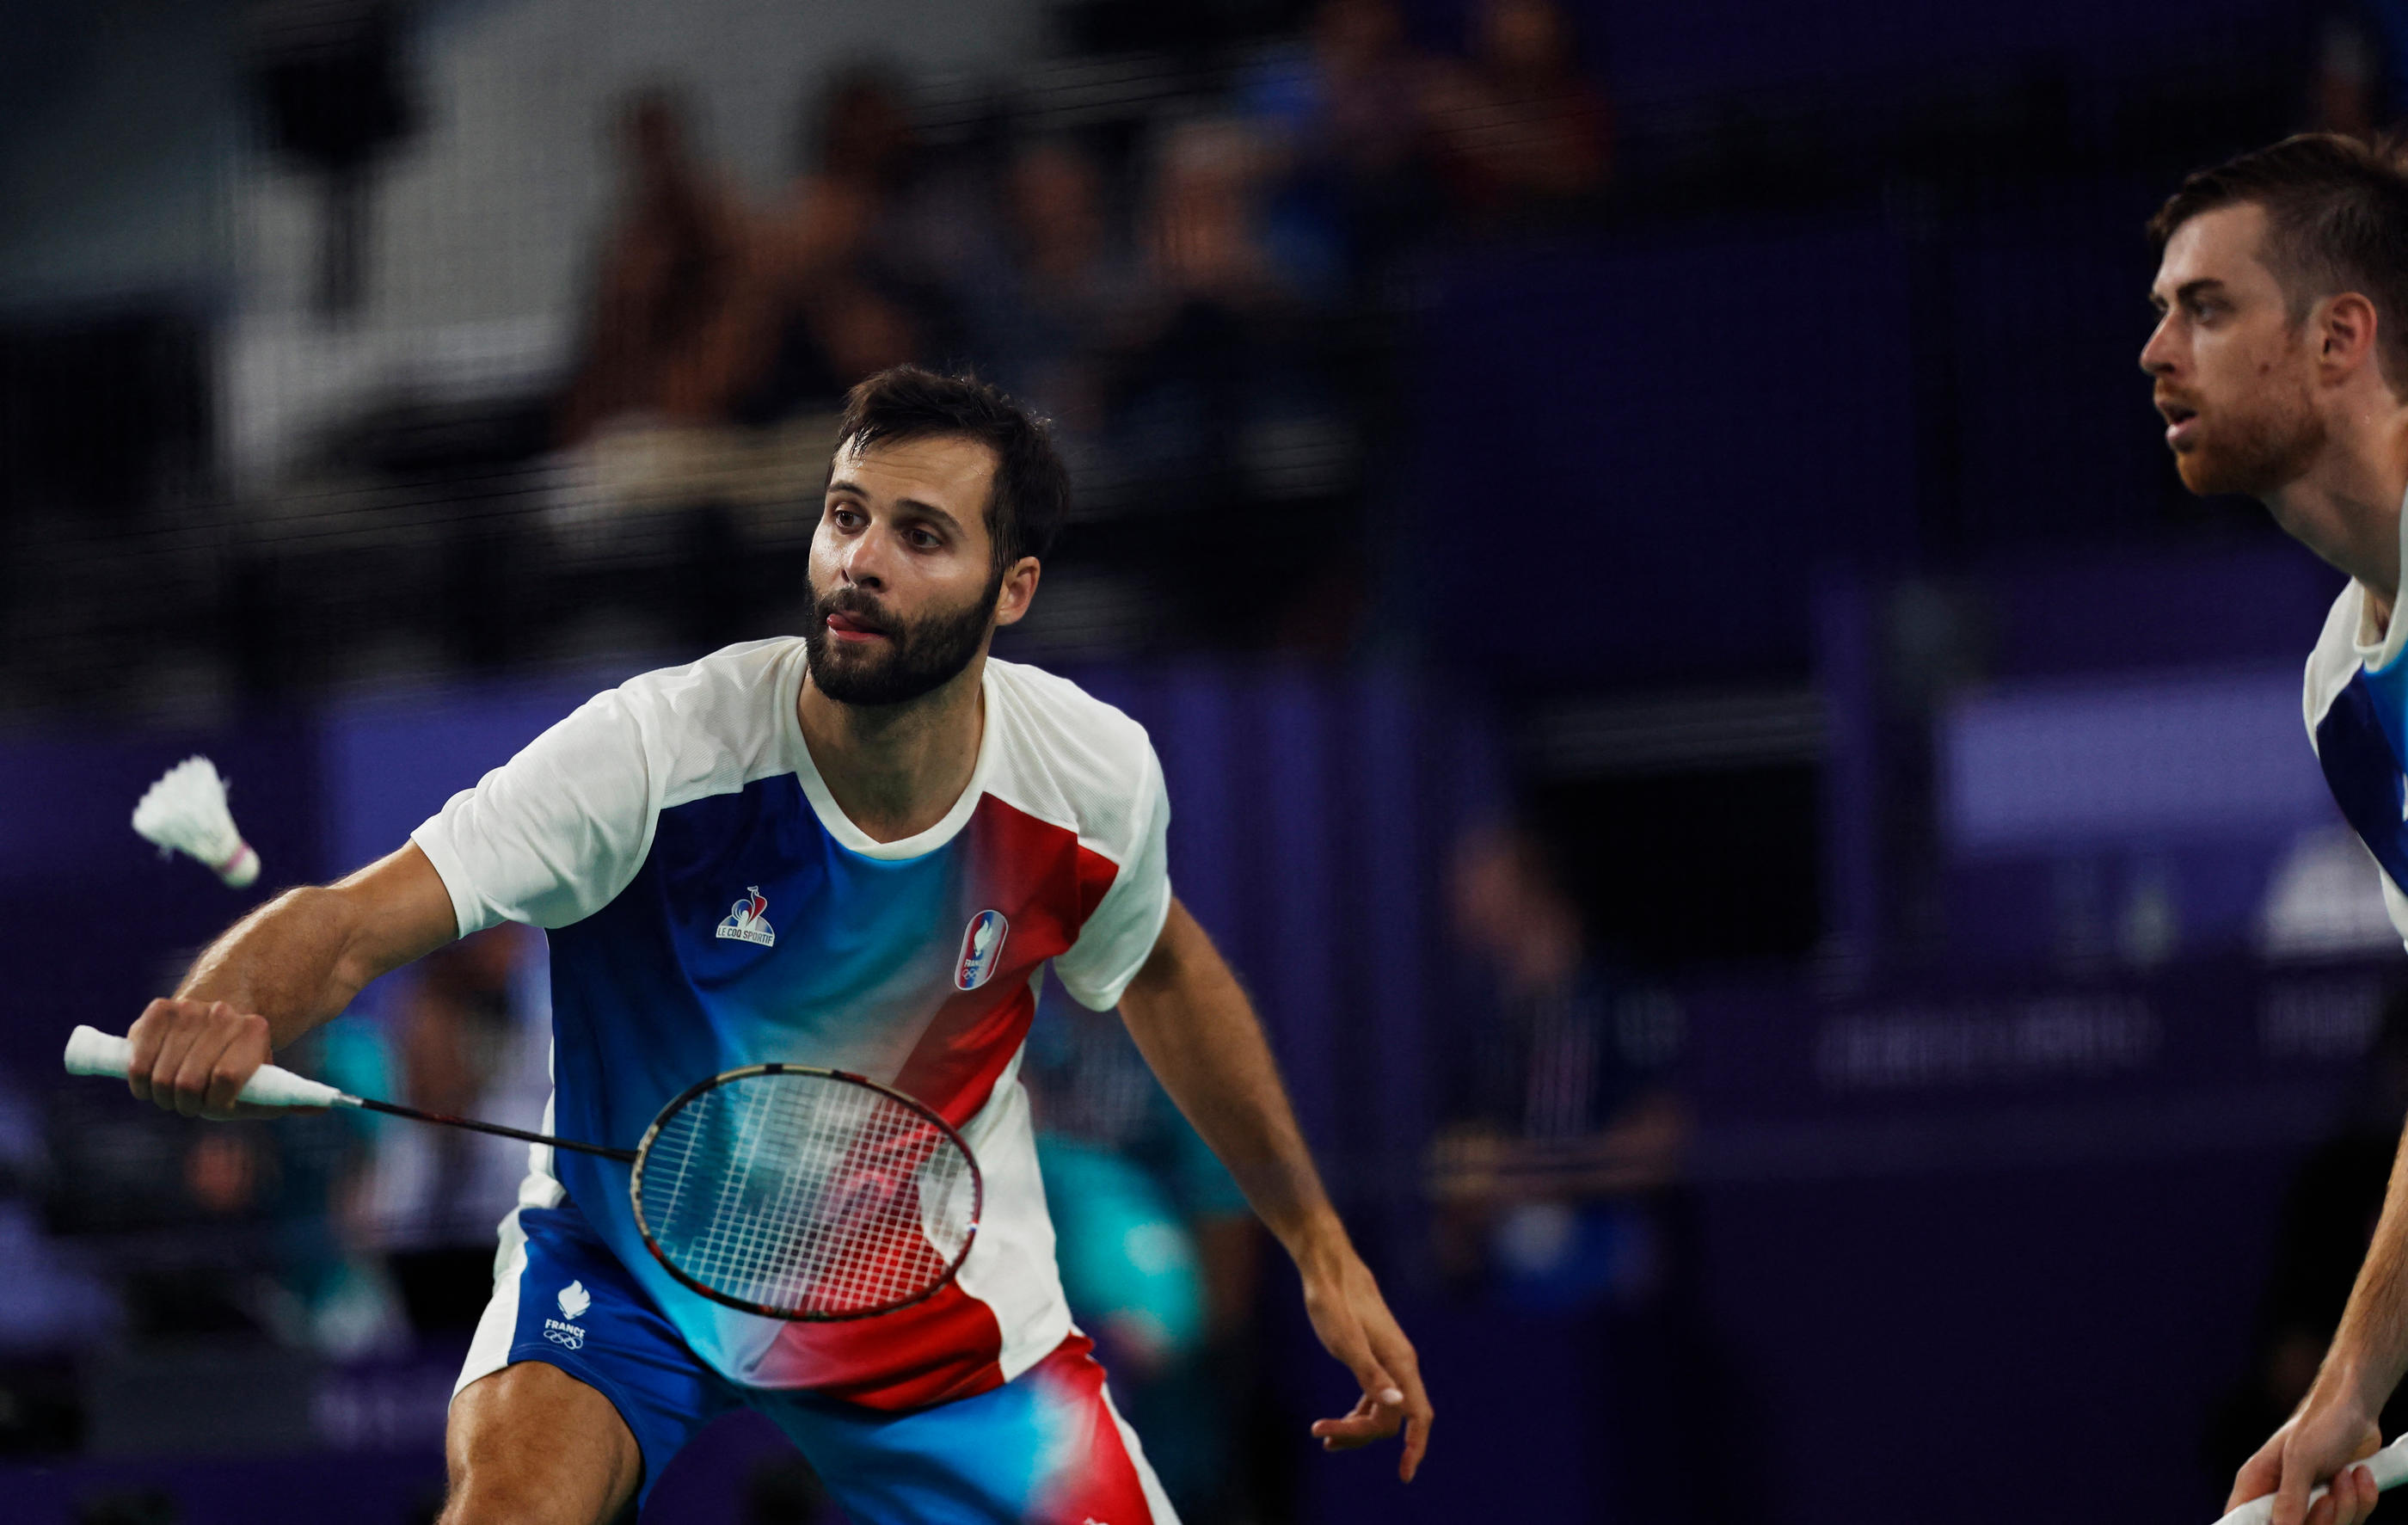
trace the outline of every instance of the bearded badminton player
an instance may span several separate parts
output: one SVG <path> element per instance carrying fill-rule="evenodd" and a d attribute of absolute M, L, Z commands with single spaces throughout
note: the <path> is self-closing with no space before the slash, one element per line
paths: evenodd
<path fill-rule="evenodd" d="M 1068 477 L 1041 425 L 987 385 L 905 367 L 864 381 L 850 396 L 810 551 L 808 630 L 640 676 L 590 700 L 425 822 L 401 850 L 332 886 L 292 891 L 239 923 L 202 955 L 174 1000 L 152 1002 L 130 1031 L 134 1093 L 192 1116 L 253 1115 L 236 1094 L 276 1048 L 339 1012 L 371 977 L 506 918 L 550 930 L 555 1085 L 546 1132 L 625 1148 L 690 1084 L 741 1065 L 777 1061 L 845 1069 L 894 1086 L 940 1113 L 967 1141 L 984 1176 L 984 1217 L 956 1276 L 916 1304 L 851 1322 L 785 1322 L 709 1302 L 666 1273 L 641 1243 L 623 1163 L 539 1146 L 500 1242 L 495 1286 L 450 1406 L 446 1525 L 597 1525 L 649 1492 L 676 1451 L 714 1416 L 740 1403 L 766 1414 L 799 1446 L 853 1518 L 886 1525 L 1165 1525 L 1175 1518 L 1064 1301 L 1017 1062 L 1045 967 L 1088 1006 L 1119 1007 L 1143 1054 L 1296 1261 L 1312 1327 L 1363 1389 L 1352 1413 L 1312 1426 L 1331 1449 L 1402 1436 L 1401 1475 L 1419 1465 L 1432 1417 L 1412 1348 L 1324 1194 L 1254 1014 L 1232 974 L 1169 888 L 1164 776 L 1142 728 L 1060 678 L 986 655 L 995 629 L 1025 614 L 1068 498 Z"/>
<path fill-rule="evenodd" d="M 2309 736 L 2338 806 L 2372 852 L 2393 922 L 2408 936 L 2408 795 L 2402 795 L 2408 753 L 2408 620 L 2399 614 L 2408 499 L 2408 175 L 2392 153 L 2336 136 L 2300 136 L 2189 177 L 2149 225 L 2162 256 L 2151 295 L 2162 316 L 2142 353 L 2181 477 L 2194 493 L 2256 496 L 2283 528 L 2348 577 L 2306 668 L 2304 706 Z M 2377 1491 L 2368 1469 L 2351 1464 L 2378 1446 L 2376 1417 L 2408 1364 L 2408 1159 L 2402 1159 L 2337 1332 L 2305 1400 L 2236 1475 L 2228 1508 L 2272 1493 L 2274 1525 L 2357 1525 L 2374 1506 Z M 2327 1482 L 2331 1493 L 2309 1506 L 2310 1489 Z"/>

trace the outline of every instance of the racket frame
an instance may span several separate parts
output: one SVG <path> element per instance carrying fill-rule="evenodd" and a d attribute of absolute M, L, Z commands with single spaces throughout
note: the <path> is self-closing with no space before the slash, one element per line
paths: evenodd
<path fill-rule="evenodd" d="M 898 1089 L 853 1072 L 822 1067 L 772 1061 L 726 1071 L 695 1083 L 663 1106 L 638 1144 L 630 1174 L 629 1194 L 635 1223 L 648 1251 L 670 1276 L 692 1290 L 718 1303 L 741 1311 L 791 1322 L 814 1323 L 846 1322 L 882 1316 L 920 1303 L 953 1283 L 974 1245 L 983 1214 L 983 1178 L 975 1155 L 956 1129 L 934 1108 Z M 710 1287 L 674 1263 L 661 1247 L 644 1213 L 641 1186 L 644 1161 L 661 1129 L 693 1100 L 729 1082 L 761 1074 L 789 1074 L 842 1081 L 862 1086 L 898 1103 L 933 1125 L 960 1154 L 968 1170 L 972 1194 L 971 1207 L 961 1247 L 939 1276 L 910 1297 L 860 1310 L 834 1313 L 788 1310 L 754 1302 Z"/>

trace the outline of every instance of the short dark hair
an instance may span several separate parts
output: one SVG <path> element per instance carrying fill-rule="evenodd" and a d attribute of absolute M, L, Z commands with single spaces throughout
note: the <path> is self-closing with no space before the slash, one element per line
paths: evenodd
<path fill-rule="evenodd" d="M 850 390 L 838 433 L 836 453 L 928 437 L 962 437 L 987 445 L 996 461 L 984 518 L 993 547 L 993 568 L 998 577 L 1025 554 L 1041 558 L 1049 553 L 1068 511 L 1069 476 L 1044 423 L 1000 390 L 968 374 L 944 375 L 910 364 L 877 372 Z"/>
<path fill-rule="evenodd" d="M 2408 395 L 2408 175 L 2396 139 L 2371 144 L 2341 134 L 2300 134 L 2188 176 L 2146 224 L 2153 242 L 2160 252 L 2178 228 L 2198 215 L 2229 206 L 2254 204 L 2265 209 L 2268 227 L 2258 255 L 2283 288 L 2292 323 L 2300 322 L 2316 300 L 2344 292 L 2358 292 L 2377 309 L 2379 369 L 2395 394 Z"/>

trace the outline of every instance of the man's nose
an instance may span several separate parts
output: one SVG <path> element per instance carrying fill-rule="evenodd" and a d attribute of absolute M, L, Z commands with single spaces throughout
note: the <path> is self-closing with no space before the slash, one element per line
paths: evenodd
<path fill-rule="evenodd" d="M 2168 333 L 2168 324 L 2162 320 L 2153 331 L 2139 354 L 2139 364 L 2144 373 L 2154 376 L 2169 374 L 2174 369 L 2172 348 Z"/>
<path fill-rule="evenodd" d="M 839 561 L 839 568 L 847 582 L 855 585 L 873 588 L 882 586 L 882 575 L 885 554 L 882 546 L 882 537 L 874 531 L 855 538 L 847 548 Z"/>

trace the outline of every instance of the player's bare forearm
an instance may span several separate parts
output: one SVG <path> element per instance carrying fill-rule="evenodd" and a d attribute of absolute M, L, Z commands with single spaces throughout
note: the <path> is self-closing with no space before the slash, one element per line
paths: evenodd
<path fill-rule="evenodd" d="M 2396 1156 L 2378 1225 L 2315 1386 L 2335 1397 L 2347 1396 L 2370 1417 L 2378 1413 L 2408 1367 L 2408 1135 Z"/>
<path fill-rule="evenodd" d="M 1120 1010 L 1137 1045 L 1173 1100 L 1223 1162 L 1261 1217 L 1298 1263 L 1345 1240 L 1298 1128 L 1259 1021 L 1234 974 L 1185 907 L 1175 900 L 1154 951 L 1123 996 Z"/>
<path fill-rule="evenodd" d="M 236 1103 L 236 1095 L 273 1052 L 341 1011 L 368 981 L 452 940 L 456 934 L 456 917 L 447 889 L 421 850 L 410 845 L 333 885 L 290 890 L 240 920 L 202 953 L 171 999 L 151 1001 L 126 1034 L 133 1046 L 126 1080 L 135 1096 L 190 1115 L 222 1118 L 273 1112 Z"/>
<path fill-rule="evenodd" d="M 1122 999 L 1121 1012 L 1139 1047 L 1171 1097 L 1225 1165 L 1298 1267 L 1308 1315 L 1322 1344 L 1356 1376 L 1364 1396 L 1348 1416 L 1314 1421 L 1311 1431 L 1330 1450 L 1368 1445 L 1404 1432 L 1398 1475 L 1410 1482 L 1423 1458 L 1434 1413 L 1419 1374 L 1417 1357 L 1331 1206 L 1312 1163 L 1257 1019 L 1235 976 L 1183 906 L 1174 901 L 1154 950 Z"/>
<path fill-rule="evenodd" d="M 440 880 L 420 849 L 410 845 L 332 885 L 302 887 L 286 892 L 238 921 L 202 953 L 177 989 L 178 1000 L 223 1002 L 267 1018 L 273 1043 L 280 1047 L 342 1012 L 369 981 L 449 942 L 457 933 L 453 907 Z"/>
<path fill-rule="evenodd" d="M 2272 1494 L 2272 1525 L 2300 1525 L 2313 1518 L 2322 1525 L 2356 1525 L 2373 1509 L 2378 1494 L 2371 1474 L 2351 1464 L 2372 1455 L 2381 1443 L 2377 1417 L 2408 1363 L 2408 1139 L 2396 1158 L 2382 1214 L 2339 1327 L 2308 1394 L 2291 1417 L 2239 1469 L 2227 1502 L 2228 1511 L 2250 1500 Z M 2311 1510 L 2310 1489 L 2329 1481 L 2333 1494 Z"/>

